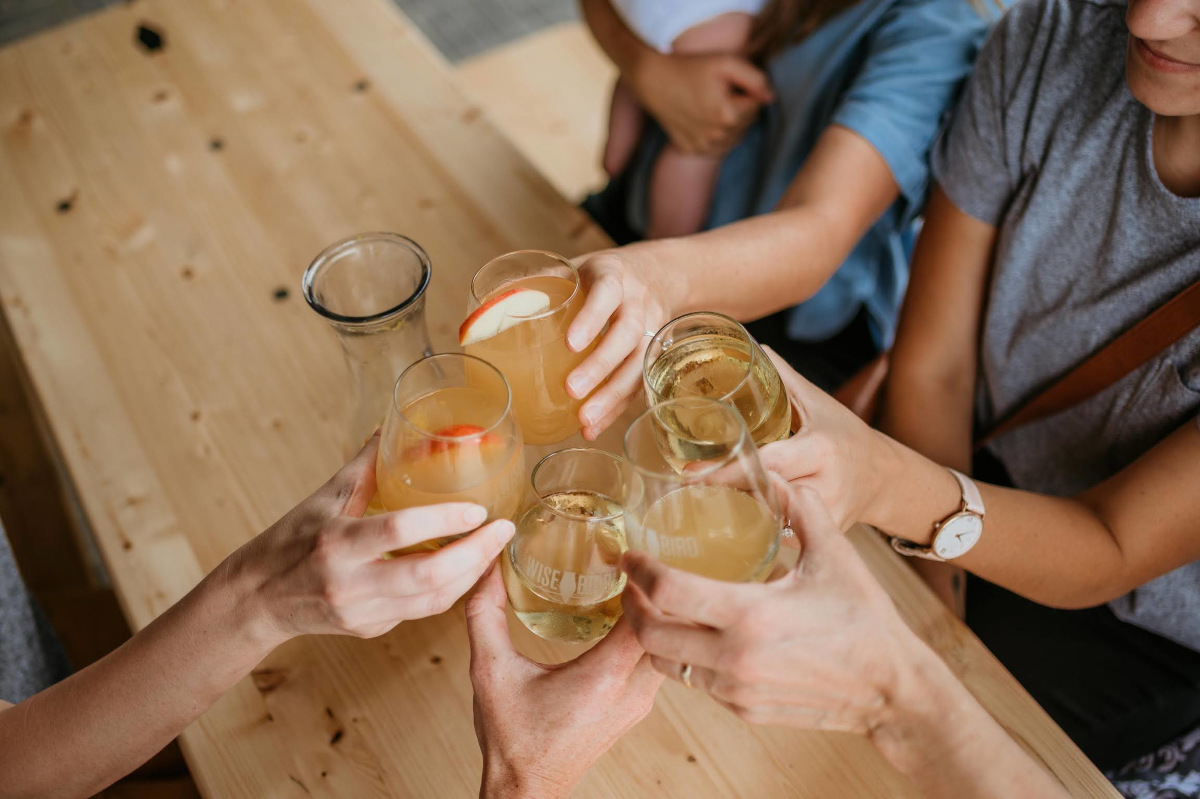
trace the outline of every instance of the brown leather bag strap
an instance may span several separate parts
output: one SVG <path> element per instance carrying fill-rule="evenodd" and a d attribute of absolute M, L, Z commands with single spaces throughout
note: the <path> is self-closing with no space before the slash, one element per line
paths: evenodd
<path fill-rule="evenodd" d="M 1093 397 L 1154 358 L 1200 324 L 1200 279 L 1093 355 L 1039 395 L 1009 415 L 977 442 L 976 449 L 980 449 L 993 440 L 1021 426 L 1048 417 Z"/>

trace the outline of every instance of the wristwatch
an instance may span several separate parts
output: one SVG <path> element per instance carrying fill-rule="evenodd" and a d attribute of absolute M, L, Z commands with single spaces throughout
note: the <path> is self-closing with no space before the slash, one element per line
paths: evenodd
<path fill-rule="evenodd" d="M 943 562 L 960 557 L 972 549 L 982 536 L 985 509 L 982 497 L 977 486 L 970 478 L 955 470 L 949 469 L 961 488 L 961 505 L 959 510 L 936 525 L 930 546 L 923 546 L 902 538 L 891 537 L 890 541 L 893 549 L 902 555 Z"/>

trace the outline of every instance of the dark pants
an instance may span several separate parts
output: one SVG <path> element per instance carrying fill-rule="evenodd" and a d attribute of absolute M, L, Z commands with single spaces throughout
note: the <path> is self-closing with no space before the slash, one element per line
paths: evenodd
<path fill-rule="evenodd" d="M 970 577 L 967 589 L 967 622 L 973 631 L 1094 763 L 1104 770 L 1115 769 L 1200 725 L 1200 653 L 1118 619 L 1106 606 L 1080 610 L 1059 610 L 1039 605 L 979 578 Z M 986 454 L 975 463 L 976 477 L 987 482 L 1010 484 L 998 463 Z"/>

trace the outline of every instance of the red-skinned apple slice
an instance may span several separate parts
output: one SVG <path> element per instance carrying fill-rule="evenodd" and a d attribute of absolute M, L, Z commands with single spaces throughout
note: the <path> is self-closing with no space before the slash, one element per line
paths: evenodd
<path fill-rule="evenodd" d="M 493 433 L 489 433 L 481 437 L 477 434 L 484 433 L 484 428 L 471 424 L 456 424 L 435 431 L 433 435 L 439 437 L 435 440 L 426 440 L 415 446 L 407 459 L 412 460 L 418 459 L 449 450 L 454 447 L 471 445 L 479 447 L 496 443 L 500 441 L 500 437 Z M 444 440 L 446 439 L 465 439 L 462 441 Z"/>
<path fill-rule="evenodd" d="M 515 288 L 487 300 L 477 309 L 469 315 L 459 328 L 460 345 L 466 346 L 496 335 L 530 317 L 548 310 L 550 306 L 549 295 L 535 289 Z"/>

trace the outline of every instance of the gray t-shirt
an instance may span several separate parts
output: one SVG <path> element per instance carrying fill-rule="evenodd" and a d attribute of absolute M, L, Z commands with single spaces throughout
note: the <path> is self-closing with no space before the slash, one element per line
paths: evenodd
<path fill-rule="evenodd" d="M 0 700 L 17 703 L 40 691 L 69 674 L 69 666 L 56 637 L 29 595 L 18 571 L 4 531 L 0 526 Z"/>
<path fill-rule="evenodd" d="M 1154 167 L 1151 146 L 1154 114 L 1134 98 L 1125 83 L 1126 5 L 1120 0 L 1019 0 L 997 26 L 984 47 L 953 122 L 933 153 L 934 176 L 957 208 L 998 228 L 998 243 L 983 327 L 978 415 L 983 430 L 1044 389 L 1200 277 L 1200 198 L 1177 197 L 1162 184 Z M 1073 495 L 1113 475 L 1200 412 L 1200 328 L 1109 389 L 1075 407 L 1002 437 L 991 446 L 1020 488 L 1053 495 Z M 1110 604 L 1119 617 L 1200 650 L 1200 561 L 1159 578 Z"/>

